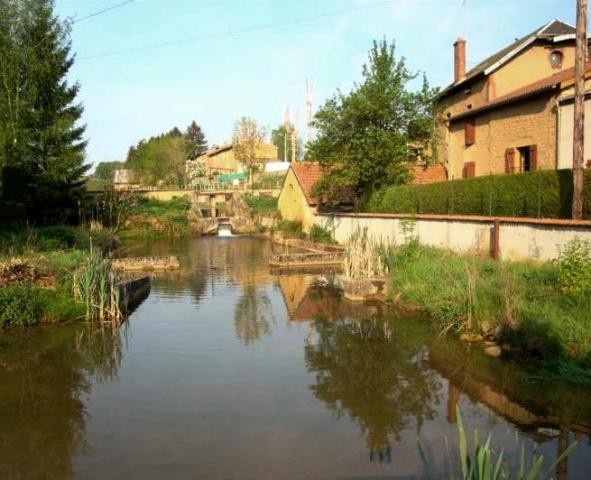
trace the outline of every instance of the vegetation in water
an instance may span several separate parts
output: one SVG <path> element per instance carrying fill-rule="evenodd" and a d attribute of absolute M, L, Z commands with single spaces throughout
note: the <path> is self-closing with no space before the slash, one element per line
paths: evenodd
<path fill-rule="evenodd" d="M 560 268 L 555 265 L 529 262 L 501 262 L 469 255 L 460 255 L 410 242 L 409 245 L 393 249 L 389 254 L 392 277 L 391 297 L 395 301 L 416 307 L 427 313 L 439 332 L 473 332 L 492 336 L 505 346 L 509 354 L 537 359 L 536 366 L 550 369 L 544 374 L 566 375 L 569 380 L 591 384 L 591 319 L 588 314 L 591 309 L 591 297 L 563 292 L 560 286 Z"/>
<path fill-rule="evenodd" d="M 93 247 L 91 242 L 88 254 L 73 276 L 73 291 L 76 299 L 85 305 L 86 313 L 86 320 L 103 322 L 108 321 L 119 323 L 122 316 L 119 306 L 119 292 L 116 285 L 117 279 L 111 267 L 111 260 L 100 251 Z"/>
<path fill-rule="evenodd" d="M 544 456 L 535 452 L 531 458 L 527 458 L 523 445 L 522 445 L 517 468 L 514 472 L 506 463 L 503 451 L 497 452 L 491 446 L 491 435 L 489 434 L 484 442 L 480 440 L 477 432 L 475 430 L 472 445 L 467 439 L 460 410 L 456 405 L 456 412 L 458 436 L 458 465 L 453 465 L 450 457 L 450 478 L 458 478 L 464 480 L 536 480 L 549 477 L 556 466 L 567 458 L 576 446 L 576 442 L 567 447 L 550 466 L 543 470 L 544 462 Z M 423 450 L 419 442 L 419 447 L 424 464 L 428 471 L 428 467 Z M 458 469 L 460 474 L 456 477 Z"/>
<path fill-rule="evenodd" d="M 189 234 L 190 231 L 187 213 L 192 204 L 186 196 L 182 197 L 175 197 L 168 201 L 164 201 L 147 198 L 140 198 L 135 201 L 126 214 L 126 219 L 118 235 L 123 239 L 139 237 L 150 237 L 167 235 L 170 236 L 183 236 Z"/>
<path fill-rule="evenodd" d="M 388 250 L 388 246 L 379 240 L 369 236 L 367 228 L 363 229 L 359 228 L 353 232 L 348 241 L 343 262 L 343 273 L 345 278 L 354 280 L 359 279 L 369 279 L 381 277 L 385 277 L 388 273 L 390 268 L 385 254 Z"/>

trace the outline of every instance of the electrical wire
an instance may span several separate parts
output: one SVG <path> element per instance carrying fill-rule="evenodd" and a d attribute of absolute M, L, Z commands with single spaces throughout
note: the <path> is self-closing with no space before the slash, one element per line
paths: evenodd
<path fill-rule="evenodd" d="M 73 21 L 72 24 L 75 24 L 103 14 L 131 3 L 135 1 L 136 0 L 127 0 L 125 1 L 120 3 L 96 12 L 92 13 L 80 18 Z"/>
<path fill-rule="evenodd" d="M 228 31 L 215 33 L 184 39 L 151 44 L 99 54 L 80 57 L 79 60 L 88 60 L 144 51 L 160 48 L 180 45 L 184 44 L 197 42 L 210 39 L 236 35 L 258 31 L 271 29 L 278 27 L 311 21 L 318 19 L 342 15 L 354 11 L 365 10 L 380 7 L 392 3 L 397 0 L 387 0 L 379 2 L 316 15 L 301 17 L 283 21 L 266 24 L 256 25 Z"/>

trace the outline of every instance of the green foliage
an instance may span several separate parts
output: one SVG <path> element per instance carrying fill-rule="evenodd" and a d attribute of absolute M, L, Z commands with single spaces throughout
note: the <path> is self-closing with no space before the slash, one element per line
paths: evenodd
<path fill-rule="evenodd" d="M 103 182 L 112 183 L 114 176 L 114 171 L 118 169 L 124 168 L 124 163 L 117 161 L 113 161 L 109 162 L 102 162 L 97 165 L 95 169 L 94 176 L 97 179 Z"/>
<path fill-rule="evenodd" d="M 407 69 L 404 58 L 397 60 L 394 55 L 394 45 L 385 40 L 374 43 L 369 53 L 369 61 L 363 68 L 363 80 L 348 94 L 336 93 L 315 115 L 313 124 L 318 133 L 316 139 L 308 145 L 307 159 L 319 161 L 328 171 L 315 187 L 315 194 L 326 193 L 334 200 L 338 200 L 342 191 L 351 191 L 360 196 L 373 189 L 385 184 L 402 184 L 410 180 L 410 166 L 419 159 L 426 161 L 429 157 L 429 151 L 436 152 L 433 147 L 435 132 L 434 111 L 436 90 L 430 89 L 424 78 L 421 90 L 413 92 L 408 89 L 408 83 L 417 77 Z"/>
<path fill-rule="evenodd" d="M 491 445 L 491 435 L 489 434 L 485 442 L 481 442 L 475 430 L 471 447 L 466 435 L 460 410 L 456 405 L 456 411 L 458 435 L 458 447 L 460 478 L 464 480 L 535 480 L 549 477 L 557 464 L 564 460 L 576 448 L 577 442 L 572 443 L 566 450 L 562 452 L 554 462 L 543 472 L 544 457 L 536 452 L 528 460 L 522 443 L 517 471 L 512 472 L 504 460 L 504 452 L 495 452 Z M 421 454 L 424 460 L 423 452 L 421 448 Z M 450 472 L 452 479 L 454 472 Z"/>
<path fill-rule="evenodd" d="M 278 174 L 273 173 L 269 174 L 258 174 L 249 187 L 252 189 L 274 189 L 281 188 L 285 178 L 285 173 Z"/>
<path fill-rule="evenodd" d="M 114 239 L 107 230 L 91 232 L 82 228 L 65 226 L 51 226 L 53 227 L 29 228 L 23 228 L 23 227 L 0 229 L 0 253 L 16 255 L 31 253 L 50 253 L 58 250 L 63 251 L 74 249 L 83 249 L 87 248 L 91 235 L 95 245 L 105 251 L 112 244 Z"/>
<path fill-rule="evenodd" d="M 269 196 L 245 194 L 243 197 L 250 210 L 251 215 L 271 215 L 277 212 L 278 199 L 274 197 Z"/>
<path fill-rule="evenodd" d="M 145 140 L 141 140 L 127 159 L 126 167 L 133 171 L 136 178 L 142 185 L 165 187 L 183 188 L 185 184 L 185 163 L 186 159 L 184 138 L 171 132 Z"/>
<path fill-rule="evenodd" d="M 414 244 L 395 249 L 392 264 L 392 290 L 390 294 L 403 304 L 416 306 L 427 314 L 438 331 L 443 334 L 450 331 L 485 333 L 493 332 L 517 354 L 543 359 L 548 362 L 561 362 L 575 364 L 588 371 L 586 382 L 591 379 L 591 319 L 587 312 L 591 311 L 591 297 L 587 295 L 574 297 L 563 293 L 560 288 L 558 268 L 551 264 L 537 264 L 526 262 L 498 262 L 490 259 L 457 254 Z M 578 379 L 569 376 L 569 380 L 574 381 Z M 585 377 L 577 374 L 579 379 Z"/>
<path fill-rule="evenodd" d="M 271 131 L 271 142 L 278 148 L 278 160 L 292 162 L 292 137 L 291 132 L 294 126 L 290 124 L 286 131 L 285 125 L 280 125 L 279 127 Z M 296 134 L 296 147 L 295 157 L 297 161 L 301 160 L 303 155 L 303 150 L 302 139 Z"/>
<path fill-rule="evenodd" d="M 17 2 L 2 0 L 0 4 L 0 70 L 3 80 L 0 87 L 0 168 L 9 167 L 22 179 L 21 200 L 27 204 L 29 218 L 39 223 L 50 223 L 58 221 L 71 221 L 77 218 L 77 200 L 83 195 L 82 178 L 88 167 L 84 162 L 86 142 L 83 138 L 85 127 L 78 124 L 84 108 L 75 101 L 79 91 L 79 84 L 70 85 L 67 81 L 67 75 L 74 62 L 71 52 L 69 24 L 54 15 L 54 0 L 25 0 Z"/>
<path fill-rule="evenodd" d="M 237 160 L 241 162 L 247 169 L 249 173 L 249 184 L 252 183 L 252 174 L 260 169 L 261 165 L 258 153 L 260 146 L 264 143 L 267 133 L 265 129 L 259 126 L 255 119 L 247 117 L 243 117 L 238 120 L 235 123 L 232 139 L 234 154 Z"/>
<path fill-rule="evenodd" d="M 207 149 L 207 140 L 200 126 L 194 121 L 187 127 L 187 128 L 184 134 L 185 156 L 188 160 L 194 158 L 204 153 Z"/>
<path fill-rule="evenodd" d="M 11 326 L 31 326 L 37 324 L 40 320 L 43 310 L 43 302 L 39 294 L 40 289 L 36 289 L 28 285 L 16 285 L 0 288 L 0 328 Z"/>
<path fill-rule="evenodd" d="M 303 230 L 302 222 L 300 221 L 281 220 L 278 224 L 275 230 L 278 231 L 283 232 L 284 235 L 288 237 L 301 238 L 305 238 L 306 234 Z"/>
<path fill-rule="evenodd" d="M 523 217 L 571 218 L 572 186 L 572 170 L 545 170 L 519 174 L 487 176 L 422 185 L 412 185 L 388 187 L 375 191 L 370 197 L 365 207 L 366 211 L 389 213 L 411 213 L 454 214 Z M 591 171 L 585 170 L 584 214 L 586 218 L 591 218 Z"/>
<path fill-rule="evenodd" d="M 314 224 L 310 229 L 308 236 L 309 240 L 318 243 L 332 244 L 336 244 L 336 242 L 333 238 L 331 232 L 322 227 L 318 225 Z"/>
<path fill-rule="evenodd" d="M 559 280 L 563 292 L 580 295 L 591 294 L 591 242 L 587 240 L 583 240 L 577 237 L 566 244 L 561 250 L 557 259 L 557 263 Z"/>

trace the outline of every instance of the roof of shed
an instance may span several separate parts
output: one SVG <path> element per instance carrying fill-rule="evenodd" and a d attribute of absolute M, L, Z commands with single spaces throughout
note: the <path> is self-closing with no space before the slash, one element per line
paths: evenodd
<path fill-rule="evenodd" d="M 308 205 L 313 206 L 318 204 L 318 199 L 312 195 L 312 187 L 319 181 L 323 174 L 323 170 L 319 163 L 313 162 L 295 162 L 290 165 L 290 168 L 293 172 L 305 196 Z"/>

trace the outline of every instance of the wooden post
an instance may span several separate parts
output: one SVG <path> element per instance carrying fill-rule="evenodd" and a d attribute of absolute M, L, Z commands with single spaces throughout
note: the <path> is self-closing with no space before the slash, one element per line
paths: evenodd
<path fill-rule="evenodd" d="M 587 18 L 587 0 L 577 0 L 576 50 L 575 51 L 575 87 L 574 110 L 573 147 L 573 186 L 572 219 L 582 219 L 583 215 L 583 171 L 584 149 L 584 115 L 585 71 L 587 51 L 587 40 L 586 36 Z"/>
<path fill-rule="evenodd" d="M 497 218 L 494 219 L 493 230 L 492 241 L 493 245 L 492 246 L 492 258 L 496 260 L 500 259 L 500 220 Z"/>

